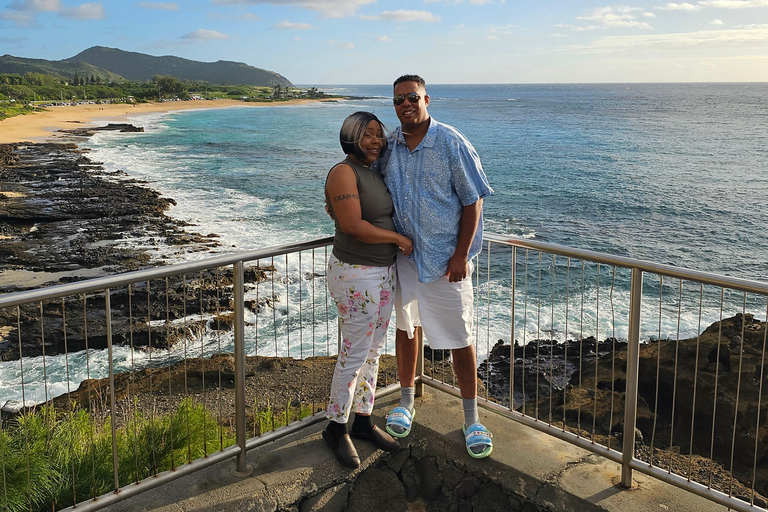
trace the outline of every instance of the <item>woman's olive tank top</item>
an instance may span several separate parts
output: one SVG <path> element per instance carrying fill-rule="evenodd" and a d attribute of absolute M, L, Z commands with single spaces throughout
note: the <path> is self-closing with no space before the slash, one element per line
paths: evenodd
<path fill-rule="evenodd" d="M 377 227 L 395 232 L 392 216 L 394 210 L 393 203 L 389 192 L 378 169 L 361 165 L 347 157 L 342 163 L 350 166 L 354 171 L 356 178 L 362 219 Z M 341 261 L 349 264 L 377 266 L 388 266 L 394 263 L 397 249 L 396 245 L 391 243 L 375 244 L 361 242 L 343 233 L 333 210 L 332 202 L 326 193 L 326 201 L 334 217 L 335 227 L 333 254 Z"/>

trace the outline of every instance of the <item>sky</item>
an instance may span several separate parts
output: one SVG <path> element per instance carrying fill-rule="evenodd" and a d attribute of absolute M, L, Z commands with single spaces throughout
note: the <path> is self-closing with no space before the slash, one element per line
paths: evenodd
<path fill-rule="evenodd" d="M 77 0 L 0 0 L 0 54 L 52 60 L 64 60 L 96 45 L 159 56 L 170 55 L 206 62 L 221 60 L 237 61 L 280 73 L 296 85 L 389 84 L 401 74 L 418 73 L 430 83 L 579 83 L 768 81 L 768 0 L 696 0 L 676 2 L 629 0 L 622 4 L 599 1 L 565 0 L 228 0 L 152 1 L 116 0 L 83 3 Z"/>

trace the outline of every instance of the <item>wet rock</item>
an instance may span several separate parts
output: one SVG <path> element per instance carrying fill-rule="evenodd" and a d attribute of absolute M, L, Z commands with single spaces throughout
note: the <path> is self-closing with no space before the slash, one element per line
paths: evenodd
<path fill-rule="evenodd" d="M 61 129 L 57 131 L 65 133 L 75 136 L 89 137 L 100 131 L 116 131 L 124 133 L 144 132 L 144 127 L 137 127 L 131 124 L 125 123 L 110 123 L 105 126 L 74 128 L 76 129 Z"/>

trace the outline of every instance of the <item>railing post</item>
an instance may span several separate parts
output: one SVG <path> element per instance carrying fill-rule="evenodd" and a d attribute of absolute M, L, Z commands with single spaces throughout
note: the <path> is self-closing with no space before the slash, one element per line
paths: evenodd
<path fill-rule="evenodd" d="M 642 288 L 643 272 L 639 269 L 633 267 L 631 273 L 628 337 L 628 347 L 627 358 L 624 427 L 622 458 L 622 470 L 621 485 L 626 488 L 632 488 L 632 471 L 630 463 L 634 456 L 635 446 L 635 433 L 639 369 L 640 318 L 642 299 Z"/>
<path fill-rule="evenodd" d="M 111 421 L 110 419 L 112 442 L 113 469 L 114 489 L 116 493 L 119 489 L 119 471 L 118 460 L 116 408 L 115 384 L 114 371 L 112 330 L 111 317 L 111 310 L 110 289 L 106 288 L 104 292 L 105 296 L 106 334 L 107 338 L 109 377 L 110 401 Z"/>
<path fill-rule="evenodd" d="M 422 378 L 424 374 L 424 352 L 423 331 L 421 327 L 416 327 L 414 331 L 414 336 L 417 349 L 417 354 L 415 374 L 415 396 L 420 398 L 423 394 L 424 386 Z"/>
<path fill-rule="evenodd" d="M 516 247 L 512 246 L 512 254 L 511 289 L 511 296 L 510 315 L 511 321 L 510 344 L 510 362 L 509 377 L 510 381 L 509 404 L 509 409 L 514 411 L 514 383 L 515 361 L 515 347 L 516 343 L 515 338 L 515 304 L 516 282 L 516 266 L 517 262 Z M 567 342 L 567 331 L 566 333 L 566 344 Z"/>
<path fill-rule="evenodd" d="M 233 273 L 234 277 L 234 347 L 235 369 L 235 420 L 236 442 L 240 449 L 237 457 L 236 468 L 236 476 L 249 476 L 254 469 L 247 464 L 246 441 L 245 398 L 245 353 L 244 330 L 244 266 L 242 260 L 234 263 Z"/>

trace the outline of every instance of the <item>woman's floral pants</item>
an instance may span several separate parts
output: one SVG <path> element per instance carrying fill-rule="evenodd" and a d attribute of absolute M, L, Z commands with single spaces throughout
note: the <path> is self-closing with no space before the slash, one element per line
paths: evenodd
<path fill-rule="evenodd" d="M 347 423 L 351 412 L 370 414 L 373 408 L 380 354 L 385 344 L 393 305 L 395 282 L 395 266 L 381 267 L 347 264 L 330 255 L 328 267 L 328 289 L 338 308 L 342 341 L 332 380 L 329 405 L 326 411 L 326 417 L 338 423 Z"/>

